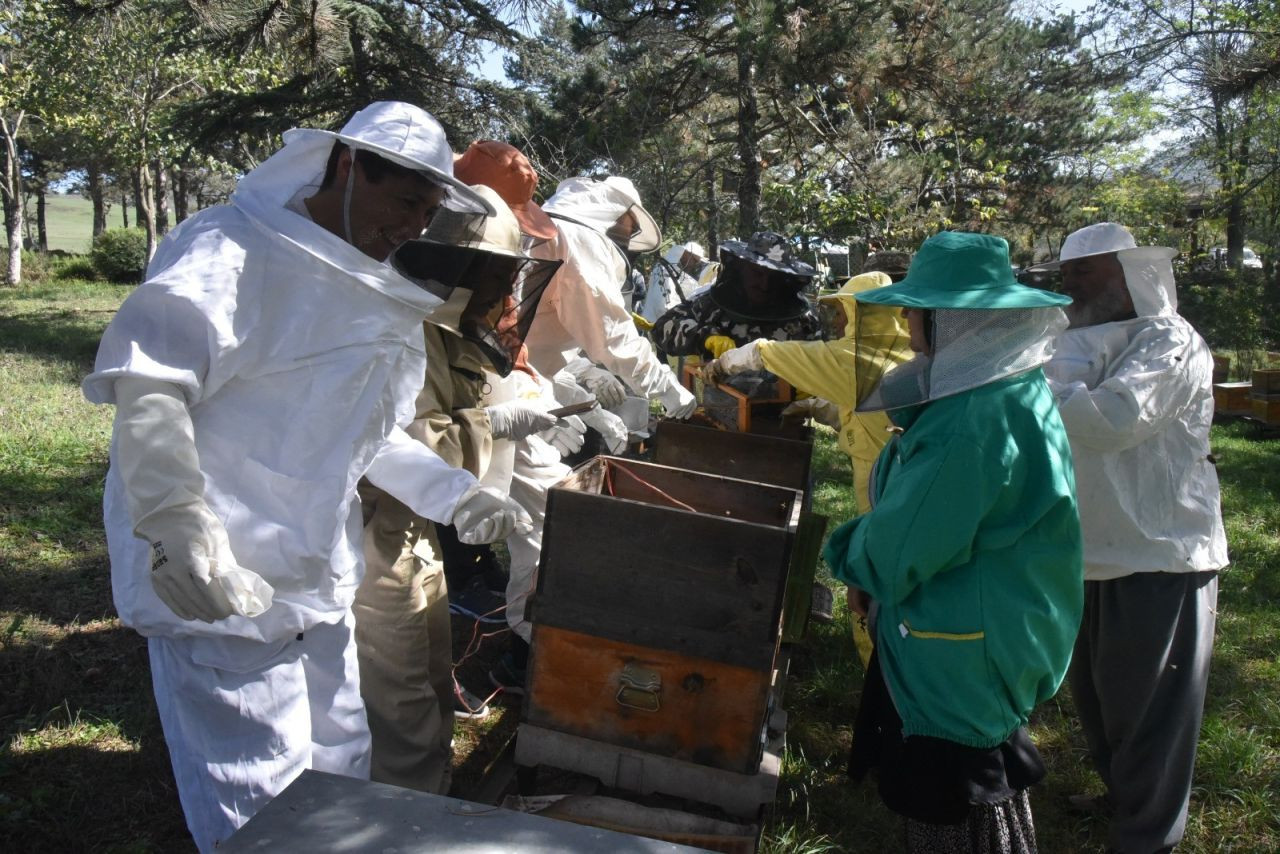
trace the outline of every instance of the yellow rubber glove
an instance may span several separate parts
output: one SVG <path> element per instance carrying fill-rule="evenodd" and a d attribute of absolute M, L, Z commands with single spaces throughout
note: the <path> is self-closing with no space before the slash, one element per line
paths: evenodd
<path fill-rule="evenodd" d="M 711 335 L 706 338 L 704 342 L 704 348 L 711 353 L 717 359 L 729 350 L 733 349 L 737 346 L 731 337 L 720 335 Z"/>
<path fill-rule="evenodd" d="M 631 315 L 634 323 L 640 331 L 648 331 L 653 329 L 655 324 L 636 312 L 632 312 Z"/>

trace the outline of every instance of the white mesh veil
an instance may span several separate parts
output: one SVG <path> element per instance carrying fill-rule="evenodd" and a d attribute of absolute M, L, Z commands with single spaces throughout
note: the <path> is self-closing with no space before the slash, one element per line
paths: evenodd
<path fill-rule="evenodd" d="M 1066 315 L 1057 307 L 1024 309 L 932 309 L 931 354 L 919 354 L 909 362 L 888 370 L 859 403 L 857 411 L 879 411 L 914 405 L 956 394 L 1034 369 L 1048 361 L 1053 351 L 1053 339 L 1067 327 Z M 862 336 L 860 327 L 856 342 L 860 360 L 875 361 L 880 354 L 873 351 L 884 346 L 882 336 Z"/>

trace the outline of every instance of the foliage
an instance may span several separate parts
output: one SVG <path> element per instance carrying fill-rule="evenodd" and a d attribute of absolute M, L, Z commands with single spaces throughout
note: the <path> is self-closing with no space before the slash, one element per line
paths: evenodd
<path fill-rule="evenodd" d="M 1280 314 L 1280 291 L 1268 286 L 1263 276 L 1251 271 L 1229 270 L 1191 274 L 1183 277 L 1179 284 L 1179 312 L 1190 321 L 1214 350 L 1232 352 L 1235 375 L 1246 380 L 1253 368 L 1259 366 L 1259 352 L 1280 347 L 1280 327 L 1275 320 Z"/>
<path fill-rule="evenodd" d="M 118 228 L 106 230 L 94 239 L 91 254 L 93 266 L 101 276 L 110 281 L 120 283 L 137 283 L 142 279 L 148 260 L 146 231 L 135 228 Z"/>

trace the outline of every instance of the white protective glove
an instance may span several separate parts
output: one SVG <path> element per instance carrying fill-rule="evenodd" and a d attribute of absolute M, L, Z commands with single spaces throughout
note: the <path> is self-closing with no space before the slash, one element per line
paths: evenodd
<path fill-rule="evenodd" d="M 595 430 L 601 434 L 611 454 L 621 454 L 627 449 L 629 442 L 629 431 L 625 423 L 618 415 L 601 408 L 597 401 L 597 406 L 580 416 L 585 425 Z M 592 400 L 592 396 L 569 371 L 563 369 L 552 376 L 552 385 L 554 396 L 562 407 Z"/>
<path fill-rule="evenodd" d="M 782 410 L 781 416 L 784 420 L 793 418 L 797 419 L 812 418 L 820 423 L 837 430 L 840 429 L 839 411 L 835 404 L 822 398 L 810 397 L 795 401 Z"/>
<path fill-rule="evenodd" d="M 158 597 L 181 619 L 209 622 L 235 615 L 255 617 L 270 608 L 274 590 L 259 574 L 235 565 L 225 529 L 203 500 L 204 480 L 199 468 L 191 418 L 181 390 L 173 384 L 144 378 L 124 377 L 115 382 L 114 463 L 122 480 L 135 534 L 152 544 L 152 585 Z"/>
<path fill-rule="evenodd" d="M 625 399 L 627 394 L 625 386 L 610 372 L 593 364 L 589 359 L 581 355 L 568 362 L 563 370 L 568 371 L 604 408 L 611 408 L 620 405 Z"/>
<path fill-rule="evenodd" d="M 603 438 L 610 453 L 616 455 L 621 454 L 628 449 L 630 433 L 623 419 L 611 412 L 598 407 L 581 415 L 581 419 L 585 425 L 599 432 Z"/>
<path fill-rule="evenodd" d="M 698 402 L 695 396 L 676 381 L 673 375 L 671 383 L 667 389 L 659 395 L 658 399 L 664 410 L 665 415 L 669 418 L 683 420 L 688 418 L 693 414 Z"/>
<path fill-rule="evenodd" d="M 539 433 L 540 437 L 559 451 L 562 457 L 575 453 L 583 448 L 585 441 L 586 426 L 578 416 L 570 415 L 561 419 L 552 427 Z"/>
<path fill-rule="evenodd" d="M 589 392 L 593 394 L 603 408 L 611 408 L 622 404 L 627 396 L 626 389 L 622 382 L 611 373 L 601 368 L 592 366 L 578 377 L 579 381 Z"/>
<path fill-rule="evenodd" d="M 457 530 L 458 540 L 469 545 L 475 545 L 503 540 L 516 531 L 525 534 L 532 532 L 533 526 L 531 518 L 517 503 L 496 489 L 477 484 L 459 498 L 450 522 Z"/>
<path fill-rule="evenodd" d="M 546 407 L 539 402 L 518 399 L 485 407 L 490 420 L 492 434 L 494 438 L 520 441 L 535 433 L 548 429 L 556 424 L 556 418 L 548 413 Z"/>
<path fill-rule="evenodd" d="M 768 339 L 756 339 L 742 346 L 725 351 L 720 356 L 704 366 L 702 370 L 704 381 L 718 383 L 727 376 L 745 372 L 766 370 L 759 347 L 762 341 Z"/>

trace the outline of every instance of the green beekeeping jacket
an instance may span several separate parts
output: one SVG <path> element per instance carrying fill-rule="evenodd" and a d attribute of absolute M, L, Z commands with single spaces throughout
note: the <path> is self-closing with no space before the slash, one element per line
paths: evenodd
<path fill-rule="evenodd" d="M 1069 444 L 1040 368 L 892 414 L 903 431 L 878 457 L 875 488 L 879 499 L 872 510 L 835 530 L 823 553 L 837 578 L 869 592 L 880 607 L 875 636 L 886 683 L 903 723 L 904 735 L 935 736 L 973 747 L 993 748 L 1026 722 L 1033 707 L 1056 693 L 1068 665 L 1083 605 L 1083 556 Z"/>

